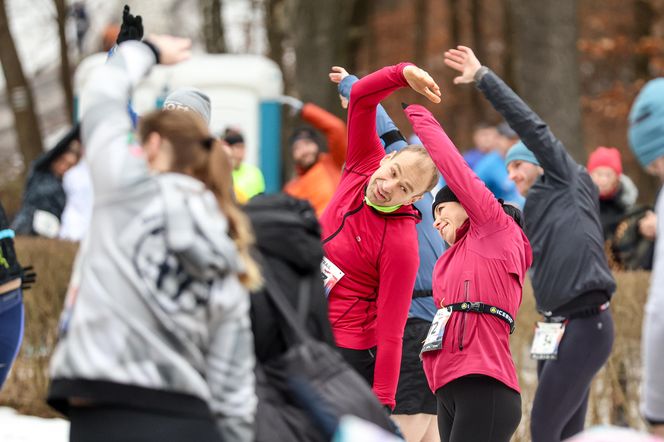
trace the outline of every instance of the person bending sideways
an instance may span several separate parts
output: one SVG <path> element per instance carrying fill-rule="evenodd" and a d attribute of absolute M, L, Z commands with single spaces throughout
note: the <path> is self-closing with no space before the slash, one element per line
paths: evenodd
<path fill-rule="evenodd" d="M 371 384 L 378 399 L 391 410 L 394 406 L 402 348 L 402 339 L 419 262 L 416 226 L 421 217 L 412 204 L 433 188 L 438 178 L 435 166 L 422 146 L 411 146 L 386 155 L 376 131 L 376 105 L 396 90 L 408 85 L 434 102 L 439 102 L 440 89 L 426 72 L 407 62 L 384 68 L 365 77 L 353 85 L 348 114 L 348 149 L 345 168 L 339 185 L 321 219 L 325 257 L 323 265 L 328 295 L 329 316 L 336 342 L 346 360 Z"/>
<path fill-rule="evenodd" d="M 469 48 L 460 46 L 445 53 L 445 64 L 462 74 L 454 79 L 455 84 L 474 83 L 522 140 L 507 152 L 505 160 L 510 176 L 526 201 L 524 207 L 525 232 L 533 248 L 532 282 L 537 308 L 543 317 L 537 328 L 531 351 L 532 357 L 538 360 L 538 383 L 531 415 L 531 434 L 533 442 L 558 442 L 583 431 L 591 381 L 609 357 L 613 345 L 614 329 L 609 303 L 616 287 L 604 250 L 603 234 L 599 216 L 599 193 L 586 169 L 575 162 L 544 122 L 494 73 L 482 65 Z"/>

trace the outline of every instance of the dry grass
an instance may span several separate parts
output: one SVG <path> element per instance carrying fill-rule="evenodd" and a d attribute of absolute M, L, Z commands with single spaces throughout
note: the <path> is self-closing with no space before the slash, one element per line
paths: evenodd
<path fill-rule="evenodd" d="M 37 283 L 28 291 L 24 292 L 25 314 L 25 333 L 21 350 L 10 375 L 0 395 L 0 404 L 13 407 L 24 413 L 48 417 L 56 415 L 44 401 L 48 385 L 48 363 L 57 338 L 57 325 L 77 247 L 75 243 L 40 238 L 20 237 L 16 241 L 17 254 L 22 265 L 32 265 L 37 273 Z"/>
<path fill-rule="evenodd" d="M 77 246 L 71 243 L 35 238 L 17 238 L 17 250 L 22 263 L 34 265 L 38 273 L 38 283 L 25 295 L 26 313 L 26 328 L 24 341 L 19 357 L 0 397 L 0 404 L 14 407 L 25 413 L 44 416 L 55 416 L 54 412 L 45 404 L 44 400 L 48 385 L 48 362 L 57 337 L 57 324 Z M 616 273 L 618 288 L 612 307 L 616 330 L 616 337 L 612 355 L 607 365 L 598 375 L 593 386 L 588 414 L 588 424 L 602 423 L 627 424 L 634 428 L 645 428 L 638 412 L 638 404 L 641 367 L 640 346 L 642 315 L 649 284 L 649 274 L 645 272 Z M 524 292 L 524 298 L 517 320 L 517 330 L 512 338 L 512 347 L 522 387 L 523 417 L 514 441 L 529 441 L 529 416 L 537 382 L 535 364 L 528 355 L 535 323 L 538 319 L 533 300 L 532 290 L 529 283 Z"/>
<path fill-rule="evenodd" d="M 647 297 L 650 278 L 650 274 L 646 272 L 621 272 L 615 274 L 618 287 L 612 302 L 612 312 L 615 325 L 615 339 L 611 357 L 606 365 L 597 376 L 593 384 L 587 417 L 587 425 L 600 424 L 628 425 L 633 428 L 646 429 L 638 411 L 641 373 L 640 344 L 643 308 Z M 517 318 L 517 330 L 512 338 L 512 348 L 521 383 L 523 415 L 521 423 L 513 439 L 516 442 L 530 441 L 529 428 L 533 397 L 537 385 L 536 364 L 528 354 L 534 331 L 534 324 L 540 318 L 535 309 L 532 288 L 529 283 L 524 291 L 523 302 Z"/>

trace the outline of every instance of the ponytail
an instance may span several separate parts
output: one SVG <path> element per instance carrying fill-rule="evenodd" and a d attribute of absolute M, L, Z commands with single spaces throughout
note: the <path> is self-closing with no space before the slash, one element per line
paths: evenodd
<path fill-rule="evenodd" d="M 504 200 L 499 198 L 498 201 L 501 205 L 505 213 L 511 217 L 515 221 L 519 227 L 523 230 L 524 226 L 524 222 L 523 217 L 521 210 L 517 207 L 510 203 L 505 203 Z"/>
<path fill-rule="evenodd" d="M 220 141 L 216 140 L 210 141 L 209 156 L 207 163 L 207 178 L 206 183 L 215 196 L 221 211 L 228 219 L 229 229 L 229 236 L 234 240 L 245 268 L 240 274 L 240 280 L 245 287 L 253 291 L 261 287 L 262 280 L 259 268 L 257 264 L 250 255 L 250 249 L 254 241 L 253 235 L 248 218 L 239 208 L 235 202 L 233 194 L 232 176 L 231 172 L 232 168 L 231 162 Z"/>

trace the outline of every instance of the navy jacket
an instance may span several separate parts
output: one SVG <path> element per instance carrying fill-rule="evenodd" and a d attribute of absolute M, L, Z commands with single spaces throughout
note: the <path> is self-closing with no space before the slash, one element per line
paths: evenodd
<path fill-rule="evenodd" d="M 558 309 L 581 295 L 591 292 L 605 292 L 608 300 L 617 287 L 608 266 L 603 246 L 603 233 L 599 218 L 599 198 L 598 191 L 585 168 L 574 161 L 560 140 L 556 138 L 544 121 L 492 71 L 482 67 L 476 76 L 476 85 L 536 157 L 545 173 L 536 181 L 527 194 L 524 209 L 525 231 L 531 243 L 534 257 L 531 276 L 538 310 L 545 312 Z"/>

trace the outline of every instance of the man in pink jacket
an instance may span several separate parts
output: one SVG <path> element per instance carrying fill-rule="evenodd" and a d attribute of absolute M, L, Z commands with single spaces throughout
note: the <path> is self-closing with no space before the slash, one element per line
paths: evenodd
<path fill-rule="evenodd" d="M 412 204 L 433 188 L 438 178 L 435 166 L 422 146 L 410 146 L 387 156 L 376 132 L 376 105 L 394 91 L 408 85 L 434 102 L 440 102 L 438 87 L 427 73 L 413 65 L 403 63 L 382 69 L 358 81 L 352 88 L 348 118 L 348 147 L 345 168 L 338 188 L 321 218 L 325 256 L 324 265 L 330 318 L 336 342 L 345 358 L 371 384 L 378 399 L 391 410 L 395 404 L 395 394 L 399 373 L 403 333 L 419 262 L 415 225 L 422 218 Z"/>

